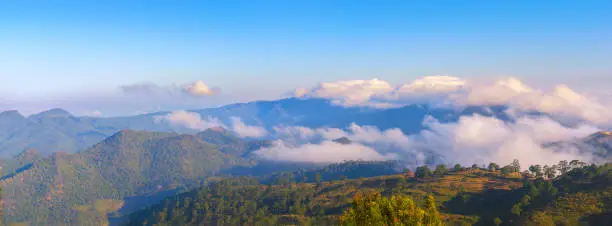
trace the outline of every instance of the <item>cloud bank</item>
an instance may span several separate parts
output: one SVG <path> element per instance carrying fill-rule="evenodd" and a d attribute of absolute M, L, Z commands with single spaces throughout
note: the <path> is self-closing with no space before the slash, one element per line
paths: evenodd
<path fill-rule="evenodd" d="M 176 111 L 163 116 L 155 116 L 154 119 L 155 122 L 166 122 L 170 124 L 170 125 L 179 126 L 195 130 L 200 130 L 198 131 L 204 130 L 215 127 L 221 127 L 225 128 L 226 126 L 217 118 L 209 116 L 207 119 L 202 119 L 199 114 L 194 112 L 180 111 Z"/>
<path fill-rule="evenodd" d="M 236 133 L 237 135 L 241 137 L 245 137 L 258 138 L 266 136 L 268 132 L 265 128 L 257 126 L 246 125 L 240 118 L 236 117 L 230 117 L 230 121 L 232 122 L 232 131 Z"/>
<path fill-rule="evenodd" d="M 265 136 L 269 133 L 265 128 L 246 124 L 238 117 L 230 117 L 231 127 L 224 124 L 221 120 L 216 117 L 208 116 L 206 118 L 202 118 L 200 114 L 194 112 L 182 111 L 175 111 L 162 116 L 154 116 L 153 120 L 157 123 L 167 123 L 171 125 L 183 128 L 187 128 L 192 130 L 201 131 L 211 128 L 220 127 L 230 130 L 240 137 L 260 138 Z"/>
<path fill-rule="evenodd" d="M 313 88 L 301 88 L 296 90 L 295 96 L 302 98 L 323 98 L 330 99 L 335 104 L 349 107 L 360 106 L 365 107 L 386 108 L 399 107 L 411 104 L 429 104 L 433 106 L 438 106 L 458 108 L 477 105 L 482 106 L 504 105 L 517 112 L 530 112 L 534 111 L 549 114 L 557 117 L 590 122 L 602 126 L 612 126 L 612 103 L 607 103 L 595 97 L 580 93 L 562 84 L 557 85 L 550 91 L 530 87 L 516 78 L 504 78 L 489 82 L 474 80 L 465 80 L 460 78 L 448 76 L 427 76 L 406 84 L 394 85 L 380 79 L 366 80 L 353 80 L 321 83 Z"/>
<path fill-rule="evenodd" d="M 254 153 L 265 159 L 299 162 L 313 162 L 320 163 L 339 162 L 347 160 L 388 160 L 406 158 L 423 158 L 421 154 L 410 151 L 411 140 L 398 129 L 391 129 L 382 131 L 373 126 L 360 126 L 353 123 L 349 127 L 344 129 L 336 128 L 320 128 L 314 129 L 298 126 L 280 126 L 274 128 L 275 134 L 279 139 L 275 146 L 257 151 Z M 342 144 L 332 141 L 343 137 L 353 141 L 349 144 Z"/>
<path fill-rule="evenodd" d="M 347 160 L 382 160 L 393 159 L 394 157 L 387 155 L 383 155 L 372 148 L 361 144 L 342 144 L 331 141 L 326 141 L 316 144 L 309 143 L 295 146 L 289 145 L 281 141 L 277 141 L 273 147 L 265 148 L 256 151 L 255 154 L 264 157 L 265 159 L 277 161 L 304 162 L 327 163 L 341 162 Z"/>
<path fill-rule="evenodd" d="M 457 162 L 463 164 L 485 164 L 491 161 L 504 164 L 508 163 L 517 158 L 524 164 L 554 164 L 561 160 L 571 160 L 576 159 L 588 162 L 597 161 L 596 157 L 572 149 L 554 150 L 543 146 L 552 142 L 582 138 L 598 131 L 595 127 L 584 125 L 572 128 L 566 127 L 547 117 L 522 117 L 513 122 L 505 122 L 499 119 L 477 115 L 462 117 L 455 123 L 441 123 L 429 117 L 424 123 L 429 129 L 414 137 L 414 147 L 420 150 L 429 150 L 443 156 L 444 162 L 451 163 Z"/>
<path fill-rule="evenodd" d="M 597 127 L 586 124 L 582 124 L 572 127 L 565 126 L 547 116 L 520 116 L 512 121 L 506 122 L 496 118 L 477 115 L 461 116 L 457 122 L 442 123 L 431 117 L 422 122 L 428 129 L 414 135 L 406 135 L 399 129 L 380 130 L 373 126 L 361 126 L 353 123 L 348 128 L 318 128 L 314 129 L 296 126 L 275 127 L 274 132 L 278 139 L 278 145 L 255 152 L 259 156 L 266 159 L 289 161 L 328 162 L 336 162 L 359 159 L 366 160 L 401 160 L 413 166 L 425 164 L 452 164 L 459 163 L 464 165 L 493 163 L 506 164 L 517 158 L 525 165 L 538 164 L 554 164 L 561 160 L 581 160 L 587 162 L 601 162 L 598 157 L 573 148 L 547 148 L 546 144 L 559 141 L 577 140 L 599 131 Z M 350 146 L 338 144 L 331 140 L 345 137 L 352 141 Z"/>
<path fill-rule="evenodd" d="M 275 131 L 279 139 L 295 143 L 311 143 L 324 142 L 341 137 L 346 137 L 354 142 L 372 148 L 382 155 L 392 156 L 401 160 L 414 161 L 415 164 L 438 163 L 484 164 L 493 161 L 504 164 L 518 159 L 525 164 L 551 164 L 559 161 L 576 159 L 588 162 L 598 162 L 597 157 L 569 147 L 551 149 L 547 144 L 559 141 L 575 140 L 612 126 L 612 104 L 606 103 L 594 97 L 579 93 L 565 85 L 557 85 L 550 91 L 531 87 L 516 78 L 504 78 L 491 81 L 466 80 L 449 76 L 427 76 L 406 84 L 394 85 L 382 80 L 355 80 L 321 83 L 312 88 L 303 88 L 296 90 L 295 97 L 306 98 L 329 98 L 334 104 L 349 107 L 360 106 L 364 107 L 385 108 L 399 107 L 411 104 L 428 104 L 434 107 L 455 108 L 459 109 L 469 106 L 506 106 L 510 120 L 504 121 L 497 118 L 478 115 L 462 116 L 455 122 L 443 123 L 429 116 L 423 123 L 425 130 L 418 134 L 409 136 L 402 133 L 400 129 L 379 130 L 373 126 L 361 126 L 354 123 L 347 128 L 322 128 L 312 129 L 301 127 L 277 127 Z"/>

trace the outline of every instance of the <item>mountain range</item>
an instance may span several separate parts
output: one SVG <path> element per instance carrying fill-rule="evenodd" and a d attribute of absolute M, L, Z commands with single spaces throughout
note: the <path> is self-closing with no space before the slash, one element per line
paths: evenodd
<path fill-rule="evenodd" d="M 87 149 L 76 153 L 56 152 L 45 158 L 33 149 L 28 149 L 17 155 L 15 159 L 7 162 L 7 170 L 13 170 L 2 178 L 4 217 L 4 222 L 27 222 L 31 225 L 98 225 L 122 221 L 123 217 L 130 213 L 156 203 L 166 197 L 199 187 L 205 186 L 217 177 L 246 175 L 255 176 L 262 182 L 275 183 L 284 180 L 303 182 L 315 182 L 319 176 L 324 180 L 343 178 L 352 179 L 399 173 L 405 166 L 400 162 L 348 162 L 330 165 L 303 164 L 262 161 L 250 153 L 255 150 L 272 145 L 268 140 L 245 140 L 222 128 L 211 128 L 195 134 L 122 130 Z M 585 138 L 597 147 L 608 148 L 612 135 L 607 132 L 600 132 Z M 347 146 L 353 142 L 349 139 L 344 137 L 333 141 Z M 293 170 L 293 174 L 283 174 Z"/>
<path fill-rule="evenodd" d="M 106 213 L 97 213 L 91 205 L 103 201 L 123 202 L 128 199 L 132 203 L 122 203 L 123 211 L 137 203 L 142 206 L 144 201 L 151 201 L 151 196 L 161 192 L 180 191 L 187 188 L 194 188 L 206 184 L 209 177 L 220 175 L 225 170 L 238 166 L 250 166 L 255 163 L 246 157 L 253 148 L 260 147 L 263 143 L 256 141 L 245 141 L 232 136 L 223 131 L 210 129 L 194 135 L 170 133 L 123 130 L 84 151 L 73 154 L 58 151 L 45 158 L 24 156 L 37 155 L 30 150 L 19 155 L 22 166 L 14 173 L 3 178 L 2 183 L 5 221 L 14 222 L 29 222 L 33 225 L 81 225 L 78 221 L 79 217 L 93 216 L 104 220 Z"/>
<path fill-rule="evenodd" d="M 121 222 L 128 214 L 158 202 L 164 198 L 189 190 L 207 186 L 220 177 L 251 176 L 263 183 L 274 183 L 281 181 L 315 182 L 317 177 L 327 180 L 342 178 L 352 179 L 400 173 L 407 165 L 399 161 L 347 162 L 329 165 L 320 163 L 270 161 L 259 158 L 254 151 L 275 145 L 274 136 L 263 136 L 257 139 L 240 137 L 236 132 L 224 127 L 211 127 L 203 130 L 172 125 L 158 119 L 173 112 L 161 112 L 132 116 L 103 118 L 99 117 L 75 116 L 62 109 L 53 109 L 26 117 L 15 111 L 0 112 L 0 162 L 3 173 L 0 185 L 3 190 L 3 218 L 6 223 L 28 223 L 32 225 L 99 225 Z M 361 125 L 372 125 L 381 130 L 399 128 L 404 134 L 415 134 L 427 129 L 422 122 L 429 116 L 441 122 L 456 122 L 461 117 L 476 114 L 497 118 L 504 122 L 512 122 L 505 106 L 475 106 L 458 109 L 433 107 L 425 105 L 409 105 L 401 108 L 383 109 L 335 106 L 329 100 L 288 98 L 274 101 L 260 101 L 230 105 L 214 108 L 187 111 L 204 119 L 212 117 L 217 118 L 222 124 L 231 125 L 233 118 L 238 116 L 245 124 L 262 127 L 271 132 L 278 126 L 300 126 L 310 128 L 347 128 L 353 123 Z M 607 159 L 612 155 L 612 134 L 608 132 L 599 132 L 583 138 L 549 143 L 549 147 L 572 148 Z M 360 144 L 347 136 L 331 140 L 335 144 L 351 146 Z"/>
<path fill-rule="evenodd" d="M 504 111 L 506 107 L 500 106 L 488 107 L 474 106 L 461 109 L 435 108 L 424 105 L 411 105 L 400 108 L 388 109 L 337 106 L 324 99 L 307 99 L 290 98 L 272 101 L 260 101 L 245 103 L 233 104 L 216 108 L 188 111 L 199 114 L 201 118 L 214 117 L 227 125 L 231 124 L 231 117 L 238 117 L 247 124 L 263 127 L 270 130 L 279 125 L 294 126 L 302 126 L 312 128 L 326 127 L 345 128 L 352 123 L 356 123 L 360 125 L 373 125 L 380 129 L 400 128 L 406 134 L 417 133 L 423 129 L 422 123 L 426 116 L 434 117 L 442 122 L 455 121 L 461 116 L 477 113 L 482 115 L 493 116 L 505 120 L 511 120 Z M 171 112 L 160 112 L 131 116 L 105 118 L 101 117 L 75 116 L 62 109 L 53 109 L 26 117 L 15 111 L 7 111 L 0 113 L 0 158 L 10 158 L 27 149 L 36 149 L 41 155 L 46 156 L 57 151 L 72 153 L 84 150 L 121 130 L 138 130 L 162 132 L 195 133 L 200 131 L 161 122 L 155 119 Z"/>

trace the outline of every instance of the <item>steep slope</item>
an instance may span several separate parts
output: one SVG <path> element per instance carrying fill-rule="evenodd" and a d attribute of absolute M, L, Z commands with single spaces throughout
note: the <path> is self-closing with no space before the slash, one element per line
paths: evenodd
<path fill-rule="evenodd" d="M 58 152 L 47 158 L 34 162 L 29 169 L 2 181 L 4 192 L 5 222 L 28 222 L 32 225 L 81 225 L 92 222 L 88 220 L 94 217 L 98 223 L 106 219 L 105 212 L 92 212 L 96 203 L 116 203 L 130 197 L 145 196 L 166 191 L 179 190 L 201 186 L 206 183 L 207 178 L 215 175 L 228 168 L 238 165 L 249 165 L 248 161 L 238 156 L 222 152 L 217 146 L 203 141 L 192 135 L 181 135 L 173 133 L 146 132 L 123 130 L 85 151 L 74 154 Z"/>
<path fill-rule="evenodd" d="M 23 151 L 16 156 L 12 159 L 6 160 L 0 162 L 0 166 L 2 167 L 2 179 L 13 176 L 16 174 L 26 170 L 30 168 L 33 163 L 43 158 L 35 149 L 28 149 Z"/>
<path fill-rule="evenodd" d="M 18 128 L 20 128 L 26 125 L 27 119 L 18 112 L 13 110 L 11 111 L 0 112 L 0 140 L 4 140 Z"/>

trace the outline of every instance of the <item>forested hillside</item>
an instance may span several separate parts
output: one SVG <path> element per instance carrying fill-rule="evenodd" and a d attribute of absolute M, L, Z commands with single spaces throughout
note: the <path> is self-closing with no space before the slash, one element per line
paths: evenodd
<path fill-rule="evenodd" d="M 245 151 L 249 151 L 248 143 L 226 143 L 222 149 L 215 145 L 201 140 L 196 136 L 170 133 L 125 131 L 121 131 L 89 149 L 76 154 L 58 152 L 49 157 L 29 163 L 27 168 L 16 174 L 9 175 L 1 181 L 4 191 L 4 222 L 26 222 L 32 225 L 97 225 L 106 222 L 106 213 L 117 211 L 132 211 L 150 203 L 151 201 L 184 189 L 200 187 L 207 183 L 207 178 L 219 174 L 224 170 L 237 166 L 250 166 L 250 161 L 241 157 Z"/>
<path fill-rule="evenodd" d="M 506 166 L 503 171 L 494 163 L 488 169 L 455 167 L 449 171 L 441 165 L 432 171 L 422 166 L 415 174 L 408 173 L 368 178 L 334 180 L 311 183 L 297 183 L 285 180 L 281 184 L 265 185 L 252 178 L 223 179 L 209 186 L 194 190 L 166 200 L 146 210 L 133 214 L 127 225 L 329 225 L 338 224 L 340 219 L 348 217 L 347 207 L 355 206 L 355 198 L 365 193 L 379 193 L 386 197 L 411 197 L 416 205 L 426 209 L 429 195 L 433 195 L 444 224 L 453 225 L 575 225 L 580 222 L 592 225 L 605 225 L 611 222 L 612 210 L 612 165 L 597 166 L 593 165 L 587 166 L 575 161 L 571 164 L 559 163 L 565 167 L 561 176 L 543 174 L 535 165 L 532 172 L 518 173 L 520 167 L 512 169 L 512 165 Z"/>

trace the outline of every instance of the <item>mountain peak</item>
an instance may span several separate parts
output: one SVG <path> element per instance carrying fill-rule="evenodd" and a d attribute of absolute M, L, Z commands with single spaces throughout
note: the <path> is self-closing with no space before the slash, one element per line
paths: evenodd
<path fill-rule="evenodd" d="M 197 132 L 197 136 L 209 136 L 213 134 L 217 134 L 227 136 L 232 136 L 233 138 L 234 134 L 233 133 L 225 128 L 221 127 L 212 127 L 198 133 Z"/>
<path fill-rule="evenodd" d="M 595 133 L 587 137 L 583 140 L 584 142 L 595 146 L 602 147 L 603 147 L 609 150 L 612 150 L 612 132 L 606 131 L 602 131 Z"/>
<path fill-rule="evenodd" d="M 73 115 L 67 111 L 63 109 L 59 108 L 55 108 L 45 111 L 41 112 L 37 114 L 30 116 L 32 118 L 50 118 L 69 117 L 73 117 Z"/>
<path fill-rule="evenodd" d="M 222 133 L 226 133 L 229 132 L 227 129 L 219 126 L 215 127 L 212 127 L 206 130 L 208 130 Z"/>
<path fill-rule="evenodd" d="M 17 110 L 9 110 L 1 112 L 0 113 L 0 117 L 19 117 L 23 118 L 23 114 L 22 116 Z"/>
<path fill-rule="evenodd" d="M 220 127 L 214 127 L 205 130 L 196 134 L 196 138 L 197 137 L 203 141 L 217 145 L 223 145 L 234 144 L 242 142 L 242 140 L 234 135 L 232 132 L 224 128 Z"/>
<path fill-rule="evenodd" d="M 351 144 L 352 142 L 349 138 L 345 137 L 340 137 L 342 138 L 334 139 L 333 142 L 334 142 L 342 144 Z"/>
<path fill-rule="evenodd" d="M 607 136 L 612 136 L 612 132 L 606 131 L 600 131 L 602 132 L 598 132 L 600 133 Z"/>
<path fill-rule="evenodd" d="M 589 137 L 588 135 L 588 139 L 592 140 L 593 139 L 609 138 L 608 137 L 612 138 L 612 132 L 608 131 L 601 131 L 590 135 Z"/>
<path fill-rule="evenodd" d="M 155 137 L 166 136 L 177 135 L 173 133 L 161 132 L 143 131 L 126 129 L 122 129 L 109 137 L 109 138 L 128 137 Z"/>

